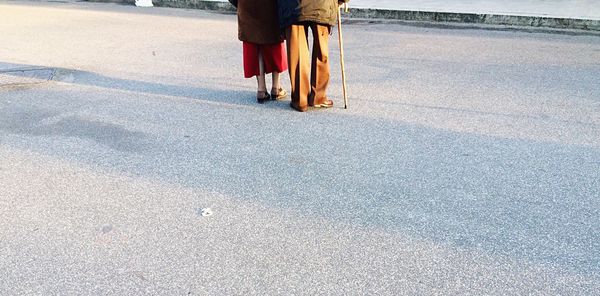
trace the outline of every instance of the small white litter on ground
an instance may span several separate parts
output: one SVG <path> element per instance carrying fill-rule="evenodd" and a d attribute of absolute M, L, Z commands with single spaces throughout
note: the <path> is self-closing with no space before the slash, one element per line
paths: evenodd
<path fill-rule="evenodd" d="M 203 208 L 202 210 L 201 208 L 200 214 L 204 217 L 212 216 L 213 214 L 213 212 L 211 208 Z"/>

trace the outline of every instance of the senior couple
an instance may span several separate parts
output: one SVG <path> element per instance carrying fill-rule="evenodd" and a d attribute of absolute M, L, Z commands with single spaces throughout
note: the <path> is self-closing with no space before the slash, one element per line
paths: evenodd
<path fill-rule="evenodd" d="M 337 22 L 337 11 L 340 5 L 350 0 L 237 0 L 238 36 L 243 43 L 244 74 L 246 78 L 257 77 L 258 84 L 257 101 L 262 103 L 272 99 L 279 100 L 286 97 L 287 93 L 280 85 L 279 73 L 289 69 L 291 88 L 291 108 L 301 112 L 307 111 L 308 107 L 321 108 L 329 108 L 333 106 L 333 102 L 327 98 L 326 92 L 329 81 L 329 75 L 328 42 L 331 29 Z M 272 73 L 272 86 L 270 95 L 267 90 L 265 74 Z M 312 33 L 313 39 L 312 58 L 309 53 L 308 36 L 309 29 Z M 284 45 L 284 35 L 287 42 L 287 57 Z"/>

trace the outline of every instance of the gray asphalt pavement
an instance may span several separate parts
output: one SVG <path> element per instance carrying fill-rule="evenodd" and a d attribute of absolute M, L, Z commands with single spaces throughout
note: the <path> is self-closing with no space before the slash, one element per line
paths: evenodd
<path fill-rule="evenodd" d="M 10 295 L 446 295 L 600 295 L 600 41 L 599 37 L 474 30 L 452 30 L 354 22 L 344 27 L 350 109 L 343 110 L 335 33 L 331 38 L 332 81 L 329 94 L 337 105 L 332 109 L 299 113 L 289 109 L 289 101 L 255 104 L 255 81 L 242 79 L 241 50 L 235 16 L 198 11 L 88 3 L 41 3 L 12 1 L 0 3 L 0 185 L 0 295 Z M 14 69 L 28 69 L 34 73 L 15 78 Z M 200 213 L 210 207 L 214 214 L 205 218 Z"/>

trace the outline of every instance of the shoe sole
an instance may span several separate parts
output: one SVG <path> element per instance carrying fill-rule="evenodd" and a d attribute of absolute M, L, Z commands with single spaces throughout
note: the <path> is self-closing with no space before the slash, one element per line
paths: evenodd
<path fill-rule="evenodd" d="M 324 109 L 331 108 L 334 106 L 332 105 L 314 105 L 316 106 L 311 106 L 316 109 L 322 108 Z"/>
<path fill-rule="evenodd" d="M 305 112 L 309 109 L 307 108 L 301 108 L 297 107 L 292 104 L 290 104 L 290 107 L 295 110 L 301 112 Z"/>
<path fill-rule="evenodd" d="M 279 101 L 283 100 L 288 96 L 286 95 L 282 96 L 272 96 L 272 98 L 270 99 L 274 100 Z"/>

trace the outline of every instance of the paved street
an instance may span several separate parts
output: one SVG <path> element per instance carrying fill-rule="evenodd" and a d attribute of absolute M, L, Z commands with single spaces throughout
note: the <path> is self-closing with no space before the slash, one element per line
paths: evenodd
<path fill-rule="evenodd" d="M 191 10 L 137 7 L 96 3 L 0 2 L 0 295 L 550 295 L 599 295 L 600 289 L 600 38 L 592 36 L 417 27 L 355 21 L 344 26 L 350 109 L 343 109 L 336 33 L 331 38 L 332 80 L 329 93 L 336 105 L 333 109 L 298 113 L 289 108 L 289 101 L 255 104 L 255 81 L 242 79 L 241 50 L 235 16 Z M 211 217 L 200 214 L 205 207 L 213 210 Z"/>

